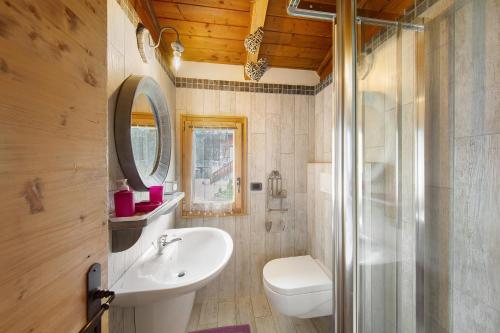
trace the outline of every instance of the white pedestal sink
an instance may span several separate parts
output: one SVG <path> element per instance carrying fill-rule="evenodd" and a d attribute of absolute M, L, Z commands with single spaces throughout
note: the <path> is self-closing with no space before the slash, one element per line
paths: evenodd
<path fill-rule="evenodd" d="M 169 238 L 181 237 L 182 241 L 173 243 L 164 249 L 162 254 L 158 254 L 156 249 L 152 247 L 111 287 L 116 293 L 114 306 L 135 307 L 136 333 L 185 333 L 193 304 L 196 290 L 200 289 L 216 277 L 224 268 L 232 255 L 233 247 L 233 242 L 229 234 L 220 229 L 199 227 L 195 228 L 175 229 L 167 230 Z"/>

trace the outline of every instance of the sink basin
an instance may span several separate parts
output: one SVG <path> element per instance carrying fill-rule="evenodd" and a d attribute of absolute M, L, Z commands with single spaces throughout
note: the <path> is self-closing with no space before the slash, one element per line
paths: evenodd
<path fill-rule="evenodd" d="M 227 264 L 233 252 L 233 241 L 229 234 L 221 229 L 200 227 L 198 228 L 170 229 L 166 232 L 170 240 L 179 237 L 183 240 L 168 245 L 160 255 L 153 246 L 135 263 L 127 271 L 112 287 L 116 294 L 114 305 L 124 307 L 136 307 L 135 316 L 138 332 L 155 332 L 165 330 L 165 325 L 169 325 L 169 332 L 183 332 L 188 321 L 190 312 L 194 301 L 195 292 L 219 275 Z M 171 327 L 174 321 L 178 327 Z"/>
<path fill-rule="evenodd" d="M 200 289 L 217 276 L 227 264 L 233 251 L 233 243 L 230 235 L 221 229 L 199 227 L 201 228 L 170 229 L 166 232 L 170 238 L 181 237 L 182 241 L 170 244 L 163 251 L 161 256 L 153 246 L 122 276 L 112 288 L 116 294 L 114 304 L 120 306 L 133 306 L 151 303 L 159 300 L 165 297 L 183 294 Z"/>

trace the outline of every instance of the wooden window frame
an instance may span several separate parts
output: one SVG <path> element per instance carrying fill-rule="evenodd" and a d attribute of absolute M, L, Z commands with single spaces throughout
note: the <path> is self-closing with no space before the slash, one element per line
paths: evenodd
<path fill-rule="evenodd" d="M 248 182 L 247 173 L 248 156 L 247 135 L 247 118 L 239 116 L 222 116 L 190 115 L 182 114 L 180 117 L 180 132 L 181 168 L 181 185 L 185 193 L 185 197 L 182 202 L 181 213 L 183 218 L 193 218 L 211 216 L 237 216 L 246 215 L 247 211 L 247 192 Z M 192 128 L 234 128 L 239 129 L 238 133 L 235 139 L 235 175 L 240 178 L 240 191 L 235 193 L 235 201 L 231 212 L 203 211 L 192 211 L 189 209 L 191 201 L 192 158 Z"/>
<path fill-rule="evenodd" d="M 131 122 L 131 126 L 144 127 L 155 127 L 157 126 L 157 122 L 155 118 L 154 117 L 153 113 L 149 112 L 145 112 L 137 111 L 136 112 L 132 112 Z"/>

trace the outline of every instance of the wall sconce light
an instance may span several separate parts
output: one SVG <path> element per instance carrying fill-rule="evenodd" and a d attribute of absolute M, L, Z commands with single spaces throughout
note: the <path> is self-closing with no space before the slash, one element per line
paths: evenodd
<path fill-rule="evenodd" d="M 176 40 L 170 44 L 173 51 L 173 67 L 177 70 L 179 69 L 181 62 L 181 57 L 184 50 L 184 46 L 180 40 L 179 33 L 175 27 L 169 26 L 165 26 L 160 28 L 158 40 L 156 43 L 153 41 L 149 30 L 142 25 L 140 25 L 137 29 L 136 35 L 139 52 L 144 63 L 149 63 L 154 57 L 154 49 L 158 48 L 160 44 L 162 35 L 164 31 L 169 30 L 173 30 L 176 34 Z"/>

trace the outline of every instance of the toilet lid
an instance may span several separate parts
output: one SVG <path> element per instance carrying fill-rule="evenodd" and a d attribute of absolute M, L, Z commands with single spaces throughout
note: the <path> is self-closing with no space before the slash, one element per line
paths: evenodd
<path fill-rule="evenodd" d="M 269 262 L 264 266 L 263 273 L 264 282 L 270 289 L 277 293 L 287 295 L 293 295 L 332 290 L 333 284 L 331 279 L 321 267 L 319 263 L 314 260 L 310 255 L 302 256 L 276 259 Z"/>

